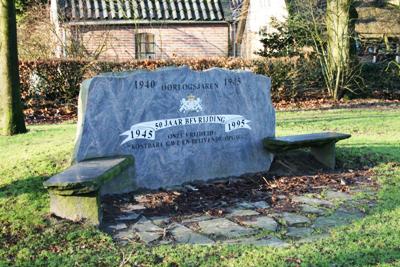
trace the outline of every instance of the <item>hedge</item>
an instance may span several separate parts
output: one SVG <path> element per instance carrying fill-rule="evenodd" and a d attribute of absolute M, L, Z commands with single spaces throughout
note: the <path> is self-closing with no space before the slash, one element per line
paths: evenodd
<path fill-rule="evenodd" d="M 100 73 L 105 72 L 127 71 L 131 70 L 144 69 L 153 70 L 157 68 L 171 66 L 181 66 L 186 65 L 195 70 L 202 70 L 214 67 L 218 67 L 230 69 L 243 69 L 250 70 L 256 73 L 271 76 L 272 78 L 273 97 L 275 100 L 284 99 L 289 99 L 295 97 L 305 89 L 313 85 L 314 77 L 305 78 L 304 72 L 304 68 L 308 67 L 311 68 L 312 62 L 303 62 L 298 58 L 285 58 L 266 60 L 246 60 L 235 58 L 213 58 L 211 59 L 186 59 L 139 61 L 124 62 L 120 63 L 114 62 L 67 60 L 20 62 L 21 91 L 23 100 L 27 107 L 41 103 L 50 105 L 64 103 L 75 103 L 79 90 L 80 83 L 85 79 L 92 77 Z"/>
<path fill-rule="evenodd" d="M 272 97 L 275 102 L 283 100 L 288 101 L 294 101 L 312 97 L 317 98 L 324 97 L 323 80 L 318 63 L 312 60 L 296 57 L 288 58 L 279 58 L 252 60 L 246 60 L 238 58 L 181 59 L 165 60 L 151 60 L 123 62 L 82 61 L 78 60 L 61 60 L 20 62 L 21 94 L 27 116 L 33 117 L 37 114 L 43 114 L 47 112 L 59 114 L 68 114 L 75 113 L 78 94 L 81 82 L 100 73 L 144 69 L 153 70 L 161 67 L 186 65 L 195 70 L 202 70 L 214 67 L 219 67 L 229 69 L 237 69 L 250 70 L 258 74 L 266 75 L 272 78 Z M 381 75 L 385 75 L 384 68 L 377 65 L 371 71 L 371 67 L 363 68 L 365 71 L 364 75 L 368 83 L 365 87 L 368 92 L 363 92 L 362 96 L 370 96 L 378 90 L 390 95 L 398 90 L 400 80 L 398 76 L 393 78 L 393 73 L 387 77 L 383 87 L 378 88 L 379 84 L 375 84 L 380 79 L 370 79 L 372 72 Z M 376 68 L 380 69 L 378 73 Z"/>

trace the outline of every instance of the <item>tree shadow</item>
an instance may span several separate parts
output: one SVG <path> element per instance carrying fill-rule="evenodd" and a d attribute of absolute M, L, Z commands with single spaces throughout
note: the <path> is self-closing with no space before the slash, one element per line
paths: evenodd
<path fill-rule="evenodd" d="M 336 148 L 337 166 L 342 169 L 344 168 L 359 169 L 372 168 L 377 166 L 381 164 L 386 164 L 392 162 L 400 162 L 400 146 L 395 146 L 391 144 L 386 145 L 381 143 L 368 143 L 364 144 L 345 144 Z"/>
<path fill-rule="evenodd" d="M 10 183 L 2 186 L 0 186 L 0 198 L 5 198 L 16 197 L 20 195 L 26 194 L 28 197 L 28 199 L 33 201 L 40 195 L 47 194 L 47 190 L 43 186 L 43 182 L 49 177 L 43 176 L 33 176 L 25 178 L 21 178 Z"/>

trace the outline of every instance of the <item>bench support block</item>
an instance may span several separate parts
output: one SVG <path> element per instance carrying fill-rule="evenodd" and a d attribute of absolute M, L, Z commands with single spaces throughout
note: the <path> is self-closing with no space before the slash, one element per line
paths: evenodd
<path fill-rule="evenodd" d="M 94 192 L 87 194 L 75 195 L 59 195 L 54 192 L 50 191 L 50 212 L 56 215 L 56 216 L 74 221 L 79 221 L 83 219 L 90 224 L 98 226 L 101 222 L 102 217 L 102 213 L 100 207 L 100 198 L 98 192 Z"/>
<path fill-rule="evenodd" d="M 317 160 L 325 166 L 331 169 L 335 169 L 335 143 L 341 140 L 343 140 L 351 137 L 351 134 L 347 134 L 331 132 L 324 132 L 320 133 L 308 134 L 289 136 L 279 137 L 268 137 L 263 140 L 263 144 L 266 149 L 274 153 L 284 152 L 289 150 L 303 148 L 311 148 L 311 152 L 314 157 Z"/>
<path fill-rule="evenodd" d="M 86 223 L 97 226 L 101 225 L 102 219 L 101 200 L 101 196 L 105 195 L 126 193 L 136 189 L 134 178 L 135 171 L 134 166 L 134 158 L 130 156 L 125 156 L 121 157 L 97 158 L 79 162 L 75 164 L 63 172 L 52 177 L 43 183 L 45 188 L 49 189 L 50 201 L 50 212 L 56 216 L 74 221 L 85 220 Z"/>
<path fill-rule="evenodd" d="M 335 169 L 335 142 L 332 142 L 327 144 L 319 146 L 312 146 L 311 148 L 311 152 L 312 154 L 315 158 L 317 160 L 325 166 L 331 169 Z"/>

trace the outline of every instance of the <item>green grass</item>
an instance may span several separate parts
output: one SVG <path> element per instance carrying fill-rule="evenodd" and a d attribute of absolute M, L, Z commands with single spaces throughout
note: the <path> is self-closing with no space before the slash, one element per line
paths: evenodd
<path fill-rule="evenodd" d="M 91 227 L 67 222 L 57 222 L 48 215 L 49 205 L 49 196 L 42 186 L 43 181 L 68 166 L 75 134 L 75 125 L 71 124 L 36 126 L 30 126 L 28 134 L 9 137 L 0 137 L 0 265 L 25 266 L 118 266 L 124 261 L 129 265 L 200 266 L 282 266 L 286 265 L 347 266 L 363 266 L 374 265 L 387 266 L 400 265 L 400 109 L 377 110 L 367 109 L 293 112 L 278 112 L 277 117 L 277 134 L 281 135 L 323 131 L 339 131 L 353 134 L 352 138 L 339 143 L 338 154 L 341 164 L 350 168 L 368 166 L 374 168 L 375 177 L 381 185 L 378 204 L 367 217 L 342 228 L 335 229 L 328 239 L 295 247 L 280 249 L 239 245 L 191 246 L 163 246 L 151 248 L 140 245 L 116 246 L 109 236 Z"/>

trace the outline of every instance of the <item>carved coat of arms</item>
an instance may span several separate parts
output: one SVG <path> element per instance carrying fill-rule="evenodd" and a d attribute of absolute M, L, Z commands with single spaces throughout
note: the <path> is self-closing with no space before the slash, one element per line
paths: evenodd
<path fill-rule="evenodd" d="M 202 106 L 201 105 L 201 99 L 192 95 L 190 95 L 185 98 L 182 99 L 180 103 L 180 107 L 179 112 L 185 113 L 194 111 L 195 112 L 199 112 L 203 110 Z"/>

